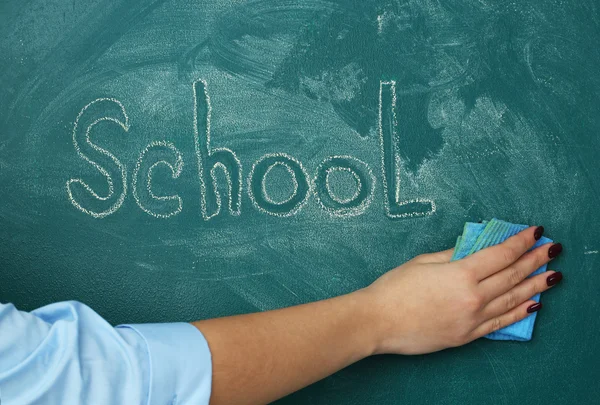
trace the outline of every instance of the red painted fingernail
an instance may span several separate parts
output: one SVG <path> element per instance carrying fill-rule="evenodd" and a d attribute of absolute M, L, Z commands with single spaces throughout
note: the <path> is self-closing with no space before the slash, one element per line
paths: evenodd
<path fill-rule="evenodd" d="M 548 286 L 552 286 L 555 285 L 561 281 L 563 277 L 561 272 L 556 272 L 549 276 L 548 276 L 546 281 Z"/>
<path fill-rule="evenodd" d="M 527 308 L 527 312 L 529 313 L 533 313 L 538 311 L 542 308 L 542 304 L 538 302 L 538 303 L 533 304 Z"/>
<path fill-rule="evenodd" d="M 549 258 L 553 258 L 557 256 L 561 253 L 563 249 L 561 244 L 560 243 L 556 243 L 549 248 L 548 253 Z"/>
<path fill-rule="evenodd" d="M 535 240 L 539 240 L 543 234 L 544 232 L 544 228 L 543 226 L 539 226 L 535 229 L 534 234 L 534 236 Z"/>

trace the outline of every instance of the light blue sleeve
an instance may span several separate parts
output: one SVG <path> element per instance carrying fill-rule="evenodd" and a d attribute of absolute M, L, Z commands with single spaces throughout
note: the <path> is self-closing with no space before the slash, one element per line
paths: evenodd
<path fill-rule="evenodd" d="M 0 304 L 0 405 L 50 404 L 128 404 L 161 405 L 208 404 L 211 390 L 212 374 L 211 354 L 207 342 L 200 331 L 188 323 L 136 324 L 113 327 L 89 307 L 79 302 L 71 301 L 52 304 L 35 310 L 30 313 L 19 311 L 11 304 Z"/>

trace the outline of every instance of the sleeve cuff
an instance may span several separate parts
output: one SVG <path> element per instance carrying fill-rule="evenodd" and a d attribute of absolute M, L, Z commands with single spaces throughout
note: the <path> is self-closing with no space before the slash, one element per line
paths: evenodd
<path fill-rule="evenodd" d="M 207 342 L 202 333 L 193 325 L 186 323 L 161 323 L 157 324 L 140 324 L 120 325 L 119 327 L 131 328 L 141 335 L 147 345 L 151 368 L 150 372 L 149 405 L 161 405 L 175 403 L 209 404 L 212 379 L 212 363 L 210 350 Z"/>

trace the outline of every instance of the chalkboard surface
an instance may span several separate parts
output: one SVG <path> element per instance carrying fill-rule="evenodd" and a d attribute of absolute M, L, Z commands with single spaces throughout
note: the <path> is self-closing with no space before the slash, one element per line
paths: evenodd
<path fill-rule="evenodd" d="M 493 404 L 592 403 L 600 398 L 600 219 L 597 213 L 600 202 L 600 47 L 600 6 L 596 0 L 547 1 L 435 0 L 342 1 L 298 0 L 228 0 L 118 1 L 14 0 L 0 2 L 0 300 L 27 310 L 58 300 L 82 300 L 113 323 L 184 321 L 271 309 L 326 298 L 366 286 L 384 272 L 420 253 L 451 248 L 465 221 L 495 217 L 518 223 L 545 225 L 549 237 L 565 244 L 565 253 L 551 267 L 565 273 L 563 284 L 545 294 L 531 343 L 481 341 L 427 356 L 380 356 L 367 359 L 278 402 L 282 404 Z"/>

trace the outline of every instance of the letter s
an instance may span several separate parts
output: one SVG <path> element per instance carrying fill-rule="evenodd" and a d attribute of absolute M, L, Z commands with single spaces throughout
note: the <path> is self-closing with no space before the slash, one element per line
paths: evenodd
<path fill-rule="evenodd" d="M 105 177 L 108 184 L 108 192 L 106 196 L 100 196 L 86 183 L 80 178 L 69 179 L 66 183 L 67 192 L 70 202 L 79 210 L 95 218 L 103 218 L 117 211 L 124 201 L 127 190 L 127 179 L 126 168 L 113 154 L 91 142 L 90 133 L 96 124 L 105 121 L 109 121 L 119 125 L 126 133 L 129 128 L 127 115 L 123 106 L 118 100 L 111 98 L 99 98 L 86 105 L 77 116 L 73 129 L 73 142 L 78 155 L 93 166 Z M 113 110 L 117 107 L 118 118 L 107 116 L 101 116 L 97 112 L 105 114 L 107 109 Z M 113 180 L 113 176 L 121 179 L 115 184 Z M 88 200 L 87 204 L 83 204 L 82 200 Z M 103 165 L 96 162 L 101 161 Z"/>

